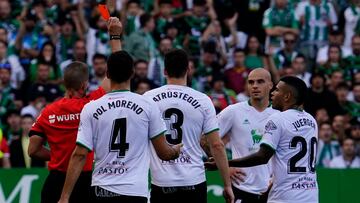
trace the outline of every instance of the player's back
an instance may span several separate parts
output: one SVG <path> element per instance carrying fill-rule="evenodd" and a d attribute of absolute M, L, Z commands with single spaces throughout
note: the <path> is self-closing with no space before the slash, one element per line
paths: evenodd
<path fill-rule="evenodd" d="M 269 202 L 280 202 L 293 203 L 302 202 L 313 203 L 318 202 L 318 189 L 316 173 L 315 171 L 318 133 L 318 128 L 315 120 L 311 115 L 306 112 L 293 109 L 289 109 L 289 110 L 270 116 L 269 121 L 266 126 L 265 138 L 262 143 L 267 144 L 275 149 L 275 154 L 273 158 L 273 171 L 274 175 L 273 186 L 269 195 Z"/>
<path fill-rule="evenodd" d="M 149 140 L 165 131 L 164 122 L 159 118 L 160 114 L 158 109 L 154 107 L 154 102 L 140 95 L 126 91 L 110 92 L 101 98 L 86 105 L 81 115 L 82 116 L 78 135 L 78 143 L 90 149 L 93 148 L 95 152 L 95 164 L 93 172 L 92 185 L 99 186 L 114 193 L 135 196 L 147 196 L 148 190 L 148 173 L 150 160 L 149 149 Z"/>
<path fill-rule="evenodd" d="M 184 145 L 179 158 L 171 161 L 163 161 L 158 158 L 152 146 L 151 161 L 151 167 L 152 183 L 158 186 L 164 187 L 177 186 L 187 186 L 199 184 L 205 181 L 205 172 L 202 159 L 202 150 L 200 146 L 200 141 L 202 134 L 207 134 L 218 129 L 215 114 L 215 110 L 209 97 L 202 93 L 185 86 L 173 85 L 167 85 L 145 93 L 145 96 L 151 98 L 159 107 L 165 121 L 168 130 L 166 134 L 166 139 L 168 143 L 173 144 L 183 143 Z"/>

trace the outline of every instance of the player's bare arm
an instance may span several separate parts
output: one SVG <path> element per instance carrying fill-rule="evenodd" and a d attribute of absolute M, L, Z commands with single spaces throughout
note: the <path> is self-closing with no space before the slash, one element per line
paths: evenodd
<path fill-rule="evenodd" d="M 73 189 L 76 182 L 85 164 L 87 155 L 89 151 L 88 149 L 82 146 L 78 145 L 77 145 L 72 155 L 69 163 L 68 172 L 66 176 L 66 177 L 63 189 L 59 203 L 66 203 L 68 202 Z"/>
<path fill-rule="evenodd" d="M 234 167 L 250 167 L 265 164 L 267 164 L 271 157 L 274 155 L 275 151 L 270 147 L 266 145 L 262 144 L 260 147 L 259 151 L 255 153 L 245 157 L 237 159 L 231 160 L 229 162 L 229 166 Z"/>
<path fill-rule="evenodd" d="M 109 42 L 111 47 L 112 53 L 122 50 L 121 39 L 120 39 L 123 28 L 122 25 L 120 21 L 117 17 L 110 17 L 107 23 L 108 23 L 108 31 L 110 38 Z M 108 78 L 106 77 L 105 77 L 100 86 L 107 92 L 110 91 L 110 82 Z"/>
<path fill-rule="evenodd" d="M 234 202 L 234 195 L 232 190 L 230 177 L 229 172 L 229 167 L 227 161 L 227 157 L 225 151 L 225 147 L 219 136 L 219 132 L 218 131 L 214 131 L 206 135 L 207 137 L 211 153 L 213 156 L 216 164 L 219 169 L 222 178 L 224 183 L 224 197 L 227 203 L 228 202 Z"/>
<path fill-rule="evenodd" d="M 45 147 L 44 146 L 44 138 L 38 135 L 33 135 L 30 137 L 30 141 L 28 151 L 28 155 L 33 158 L 36 158 L 41 160 L 48 161 L 50 160 L 50 150 Z"/>
<path fill-rule="evenodd" d="M 165 161 L 175 159 L 179 157 L 181 146 L 182 148 L 183 144 L 171 145 L 173 146 L 168 145 L 165 138 L 164 134 L 163 134 L 156 137 L 151 140 L 156 152 L 160 159 L 165 160 Z"/>

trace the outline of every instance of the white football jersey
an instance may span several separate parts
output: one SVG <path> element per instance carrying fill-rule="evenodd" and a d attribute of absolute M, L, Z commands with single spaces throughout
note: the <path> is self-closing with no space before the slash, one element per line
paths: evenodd
<path fill-rule="evenodd" d="M 282 112 L 271 115 L 265 127 L 265 133 L 261 143 L 269 146 L 275 150 L 275 152 L 272 163 L 274 176 L 273 181 L 273 186 L 269 194 L 268 202 L 273 203 L 297 203 L 301 202 L 314 203 L 318 203 L 318 184 L 315 170 L 318 136 L 318 129 L 316 121 L 308 112 L 290 109 Z"/>
<path fill-rule="evenodd" d="M 90 150 L 94 149 L 95 155 L 94 160 L 95 164 L 92 176 L 92 186 L 98 186 L 115 193 L 132 196 L 148 197 L 148 174 L 150 162 L 150 140 L 163 133 L 167 129 L 159 111 L 154 102 L 143 96 L 127 91 L 118 91 L 109 93 L 98 99 L 87 104 L 81 112 L 79 129 L 77 139 L 77 143 L 84 146 Z"/>
<path fill-rule="evenodd" d="M 180 157 L 174 160 L 168 161 L 164 161 L 160 160 L 152 147 L 151 160 L 150 169 L 151 167 L 152 184 L 163 187 L 178 186 L 187 186 L 199 184 L 206 181 L 204 165 L 202 158 L 202 149 L 200 145 L 200 141 L 202 134 L 208 134 L 219 129 L 216 118 L 216 113 L 213 105 L 209 97 L 202 93 L 185 86 L 173 85 L 167 85 L 150 91 L 144 95 L 155 101 L 161 111 L 168 130 L 166 134 L 167 143 L 174 144 L 184 143 L 181 152 Z"/>
<path fill-rule="evenodd" d="M 264 111 L 260 112 L 250 105 L 249 101 L 246 101 L 228 106 L 228 107 L 218 114 L 218 119 L 221 138 L 227 134 L 230 136 L 230 144 L 232 152 L 232 158 L 235 159 L 247 156 L 258 151 L 260 147 L 260 142 L 263 136 L 265 125 L 269 116 L 278 111 L 270 107 L 266 108 Z M 245 181 L 238 184 L 233 181 L 232 184 L 237 188 L 244 191 L 255 194 L 259 194 L 267 191 L 269 184 L 271 172 L 271 168 L 268 164 L 246 168 L 242 168 L 246 174 Z"/>

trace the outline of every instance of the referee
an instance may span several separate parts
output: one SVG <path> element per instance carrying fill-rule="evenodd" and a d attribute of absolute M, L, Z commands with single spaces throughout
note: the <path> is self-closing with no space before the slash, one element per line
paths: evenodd
<path fill-rule="evenodd" d="M 95 100 L 103 96 L 109 88 L 109 81 L 106 77 L 100 87 L 86 96 L 86 90 L 88 86 L 88 82 L 89 74 L 87 65 L 80 62 L 73 62 L 67 66 L 64 72 L 64 84 L 66 89 L 64 98 L 60 99 L 46 107 L 38 117 L 29 134 L 30 140 L 28 152 L 29 156 L 38 158 L 45 161 L 49 161 L 48 168 L 50 172 L 43 186 L 41 197 L 41 203 L 55 203 L 59 200 L 64 183 L 69 162 L 72 153 L 76 145 L 76 139 L 80 118 L 80 113 L 86 103 Z M 76 184 L 74 193 L 70 196 L 70 202 L 90 202 L 90 191 L 93 157 L 93 153 L 89 153 L 79 179 Z M 121 35 L 121 26 L 109 24 L 109 35 Z M 120 40 L 111 40 L 111 46 L 113 52 L 121 49 L 121 44 Z M 46 140 L 49 143 L 50 149 L 44 147 L 43 145 Z"/>

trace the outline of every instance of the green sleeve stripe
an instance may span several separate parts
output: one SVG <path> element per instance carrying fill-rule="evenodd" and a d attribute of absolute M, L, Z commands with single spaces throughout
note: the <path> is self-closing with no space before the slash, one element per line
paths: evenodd
<path fill-rule="evenodd" d="M 262 142 L 260 145 L 265 145 L 269 147 L 273 150 L 276 151 L 274 148 L 274 147 L 267 143 Z"/>
<path fill-rule="evenodd" d="M 215 128 L 215 129 L 208 131 L 210 132 L 205 133 L 205 135 L 207 135 L 213 132 L 218 131 L 219 131 L 219 128 Z"/>
<path fill-rule="evenodd" d="M 87 149 L 89 152 L 92 151 L 91 149 L 84 144 L 78 141 L 77 140 L 76 144 Z"/>
<path fill-rule="evenodd" d="M 158 137 L 163 135 L 166 131 L 165 129 L 164 131 L 163 131 L 160 133 L 149 139 L 151 139 L 152 140 Z"/>

